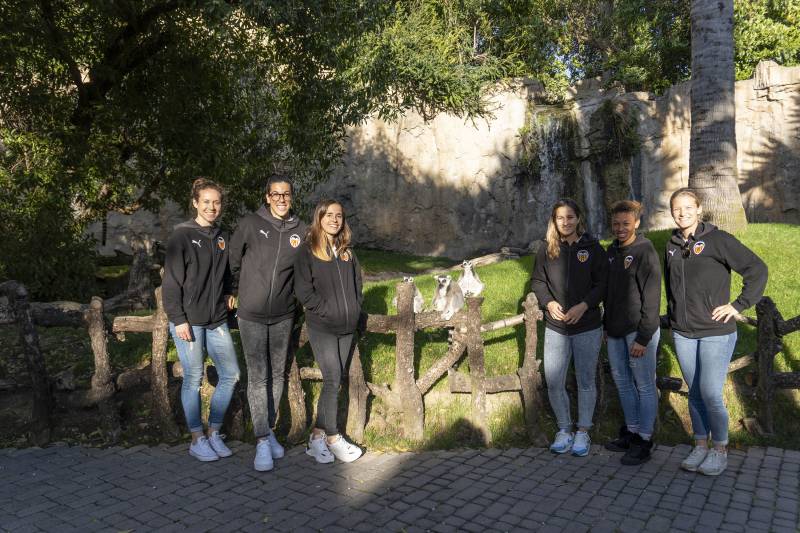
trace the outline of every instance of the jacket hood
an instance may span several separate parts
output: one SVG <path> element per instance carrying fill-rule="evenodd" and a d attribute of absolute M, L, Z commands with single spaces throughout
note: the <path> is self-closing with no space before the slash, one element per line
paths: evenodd
<path fill-rule="evenodd" d="M 193 229 L 210 236 L 214 235 L 220 231 L 219 225 L 206 226 L 202 226 L 197 223 L 195 219 L 190 219 L 190 220 L 177 224 L 174 228 L 175 230 L 183 228 Z"/>
<path fill-rule="evenodd" d="M 635 240 L 630 244 L 626 246 L 621 246 L 616 238 L 612 244 L 612 248 L 619 251 L 631 249 L 632 248 L 646 243 L 649 241 L 641 234 L 637 234 Z"/>
<path fill-rule="evenodd" d="M 695 232 L 690 236 L 691 240 L 695 240 L 695 241 L 717 229 L 716 225 L 706 222 L 700 222 L 697 227 Z M 678 245 L 682 245 L 685 241 L 682 234 L 679 229 L 674 229 L 670 241 Z"/>
<path fill-rule="evenodd" d="M 299 226 L 300 222 L 299 218 L 291 211 L 288 219 L 281 219 L 274 216 L 266 204 L 263 204 L 255 213 L 272 224 L 277 230 L 284 230 L 293 229 Z"/>

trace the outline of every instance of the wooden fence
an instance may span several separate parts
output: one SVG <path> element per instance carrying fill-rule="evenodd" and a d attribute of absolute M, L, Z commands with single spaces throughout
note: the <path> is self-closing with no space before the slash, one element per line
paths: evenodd
<path fill-rule="evenodd" d="M 523 304 L 524 313 L 486 324 L 481 321 L 482 298 L 467 298 L 465 307 L 447 321 L 437 312 L 413 313 L 414 282 L 400 282 L 397 287 L 397 315 L 369 315 L 363 329 L 368 332 L 395 334 L 395 375 L 392 384 L 376 384 L 365 381 L 359 349 L 356 343 L 349 371 L 349 399 L 346 432 L 357 442 L 362 441 L 367 418 L 368 395 L 373 394 L 399 415 L 403 436 L 411 440 L 422 440 L 425 414 L 423 398 L 447 372 L 450 392 L 471 394 L 471 421 L 484 444 L 491 445 L 492 437 L 487 421 L 487 394 L 520 391 L 529 438 L 538 446 L 546 443 L 541 418 L 545 405 L 543 380 L 536 355 L 538 338 L 537 327 L 542 315 L 534 294 L 528 294 Z M 120 422 L 113 395 L 127 383 L 139 384 L 149 382 L 152 392 L 152 411 L 166 439 L 176 438 L 179 433 L 170 399 L 167 364 L 168 324 L 160 287 L 155 290 L 156 312 L 147 316 L 117 316 L 110 325 L 104 318 L 106 310 L 104 301 L 96 296 L 88 306 L 72 303 L 30 304 L 25 287 L 13 281 L 0 283 L 0 295 L 6 296 L 11 306 L 24 351 L 33 393 L 31 442 L 44 445 L 50 438 L 53 395 L 35 326 L 68 325 L 87 328 L 94 356 L 95 369 L 89 390 L 80 393 L 80 406 L 98 406 L 100 413 L 100 424 L 108 440 L 114 441 L 120 432 Z M 772 408 L 775 390 L 800 388 L 800 372 L 774 373 L 774 356 L 782 350 L 782 337 L 800 329 L 800 316 L 785 321 L 771 299 L 765 296 L 756 306 L 757 320 L 738 317 L 757 328 L 757 351 L 730 362 L 729 373 L 757 364 L 755 378 L 759 413 L 757 419 L 745 419 L 746 425 L 768 435 L 774 432 Z M 521 325 L 525 327 L 524 355 L 521 367 L 513 374 L 486 377 L 482 333 Z M 107 338 L 109 330 L 122 339 L 127 331 L 152 334 L 152 358 L 149 366 L 127 371 L 114 378 L 109 360 Z M 291 420 L 289 440 L 294 443 L 305 434 L 308 418 L 302 380 L 322 380 L 319 368 L 300 366 L 292 356 L 287 389 Z M 445 328 L 451 331 L 448 351 L 419 376 L 415 373 L 414 338 L 416 331 L 429 328 Z M 682 380 L 675 377 L 658 377 L 657 384 L 662 391 L 686 390 Z M 304 328 L 296 331 L 294 350 L 308 342 Z M 455 365 L 467 353 L 469 373 L 454 370 Z M 598 373 L 600 405 L 603 397 L 602 373 Z"/>

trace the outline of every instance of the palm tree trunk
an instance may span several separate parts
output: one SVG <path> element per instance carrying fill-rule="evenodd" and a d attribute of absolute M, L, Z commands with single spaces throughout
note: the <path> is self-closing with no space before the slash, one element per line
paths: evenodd
<path fill-rule="evenodd" d="M 728 231 L 737 231 L 745 228 L 747 223 L 738 187 L 737 150 L 735 126 L 735 81 L 733 27 L 733 0 L 691 0 L 691 41 L 692 59 L 690 164 L 688 185 L 700 195 L 706 219 Z"/>

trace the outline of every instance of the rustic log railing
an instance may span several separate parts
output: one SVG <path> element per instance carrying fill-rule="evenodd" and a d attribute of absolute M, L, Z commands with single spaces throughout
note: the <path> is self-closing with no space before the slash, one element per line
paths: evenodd
<path fill-rule="evenodd" d="M 397 287 L 397 315 L 370 315 L 366 322 L 366 332 L 395 333 L 396 339 L 395 376 L 391 386 L 365 382 L 357 345 L 354 351 L 349 373 L 350 400 L 347 423 L 348 434 L 356 441 L 362 440 L 366 418 L 367 393 L 371 393 L 382 400 L 389 408 L 400 414 L 403 436 L 411 440 L 422 440 L 424 425 L 424 408 L 423 397 L 444 374 L 448 372 L 451 392 L 471 393 L 471 420 L 484 444 L 491 444 L 492 438 L 486 415 L 486 394 L 509 391 L 521 391 L 528 432 L 535 442 L 545 442 L 540 419 L 542 409 L 540 363 L 536 358 L 537 322 L 542 316 L 534 295 L 530 293 L 523 305 L 525 312 L 517 316 L 482 325 L 480 311 L 483 298 L 467 298 L 465 307 L 448 320 L 444 320 L 439 312 L 413 313 L 414 282 L 401 282 Z M 482 332 L 523 324 L 526 328 L 524 364 L 514 375 L 486 377 Z M 419 376 L 415 376 L 414 353 L 414 336 L 416 331 L 429 328 L 452 328 L 451 342 L 447 353 Z M 318 368 L 299 368 L 293 360 L 289 377 L 289 395 L 292 420 L 291 441 L 305 432 L 306 411 L 301 384 L 302 379 L 322 379 Z M 455 372 L 452 367 L 463 357 L 464 351 L 468 354 L 469 374 Z M 300 335 L 299 345 L 305 344 L 305 332 Z"/>

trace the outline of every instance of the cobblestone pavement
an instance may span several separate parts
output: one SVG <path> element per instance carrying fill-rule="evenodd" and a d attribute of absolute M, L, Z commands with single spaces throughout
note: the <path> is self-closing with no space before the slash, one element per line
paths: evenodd
<path fill-rule="evenodd" d="M 800 452 L 769 448 L 730 452 L 728 471 L 716 478 L 680 471 L 679 464 L 690 448 L 658 446 L 651 461 L 638 468 L 619 465 L 619 456 L 595 446 L 588 458 L 554 456 L 541 448 L 442 451 L 421 453 L 369 453 L 353 464 L 318 465 L 298 447 L 291 449 L 272 472 L 258 473 L 252 469 L 253 445 L 232 442 L 235 456 L 212 463 L 200 463 L 187 454 L 187 445 L 100 449 L 61 446 L 0 451 L 0 531 L 169 531 L 173 530 L 220 531 L 426 531 L 715 531 L 798 531 Z"/>

